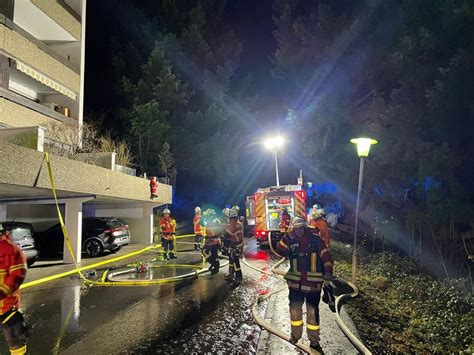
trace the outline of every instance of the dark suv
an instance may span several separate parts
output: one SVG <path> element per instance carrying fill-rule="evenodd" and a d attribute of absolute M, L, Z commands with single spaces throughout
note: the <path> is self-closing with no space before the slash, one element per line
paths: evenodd
<path fill-rule="evenodd" d="M 0 222 L 5 230 L 9 232 L 10 240 L 17 244 L 22 250 L 26 257 L 28 266 L 32 265 L 38 257 L 38 252 L 35 247 L 35 243 L 33 229 L 32 225 L 28 223 L 20 222 L 15 222 Z"/>
<path fill-rule="evenodd" d="M 96 217 L 92 218 L 84 218 L 82 228 L 82 248 L 89 256 L 94 257 L 101 255 L 105 249 L 112 252 L 116 252 L 120 250 L 122 246 L 130 243 L 130 234 L 128 226 L 122 219 L 109 217 Z M 63 253 L 64 238 L 60 224 L 56 224 L 45 231 L 35 234 L 36 245 L 42 255 L 47 256 L 55 256 Z"/>

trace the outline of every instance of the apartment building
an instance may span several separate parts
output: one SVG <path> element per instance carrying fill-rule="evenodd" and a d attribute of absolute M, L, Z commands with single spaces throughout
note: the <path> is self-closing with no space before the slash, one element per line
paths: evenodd
<path fill-rule="evenodd" d="M 45 151 L 52 151 L 54 147 L 66 143 L 51 140 L 47 132 L 54 127 L 65 127 L 72 132 L 77 132 L 78 143 L 83 122 L 83 113 L 86 25 L 86 0 L 0 0 L 0 221 L 15 219 L 29 221 L 44 222 L 55 219 L 55 212 L 47 169 L 43 160 Z M 133 175 L 133 169 L 126 169 L 115 164 L 115 153 L 102 153 L 91 162 L 85 163 L 84 156 L 51 156 L 55 184 L 76 258 L 81 259 L 82 218 L 86 216 L 97 217 L 113 216 L 125 218 L 130 226 L 133 243 L 151 243 L 153 236 L 153 208 L 163 204 L 171 204 L 171 186 L 164 184 L 158 184 L 158 197 L 150 200 L 149 181 Z M 68 253 L 64 253 L 65 262 L 71 261 Z M 89 38 L 93 39 L 93 34 L 88 33 Z"/>

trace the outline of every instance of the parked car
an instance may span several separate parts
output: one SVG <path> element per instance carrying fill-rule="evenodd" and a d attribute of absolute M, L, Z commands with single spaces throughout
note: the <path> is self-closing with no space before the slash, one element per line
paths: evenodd
<path fill-rule="evenodd" d="M 1 222 L 5 230 L 9 232 L 10 236 L 10 240 L 17 244 L 21 248 L 27 259 L 27 265 L 31 267 L 39 255 L 38 251 L 35 247 L 34 233 L 32 225 L 28 223 L 20 222 L 13 222 Z"/>
<path fill-rule="evenodd" d="M 105 249 L 113 252 L 117 252 L 125 245 L 129 244 L 131 237 L 128 226 L 124 220 L 118 218 L 106 217 L 95 217 L 91 218 L 84 218 L 82 228 L 82 250 L 90 256 L 95 257 L 101 255 Z M 35 234 L 36 245 L 42 255 L 47 256 L 56 256 L 63 253 L 64 237 L 59 223 L 46 230 Z"/>

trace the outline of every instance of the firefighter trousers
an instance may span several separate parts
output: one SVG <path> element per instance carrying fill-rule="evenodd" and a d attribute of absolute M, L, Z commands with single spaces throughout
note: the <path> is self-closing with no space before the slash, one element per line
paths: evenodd
<path fill-rule="evenodd" d="M 243 276 L 242 273 L 240 263 L 240 257 L 241 253 L 239 249 L 230 248 L 229 261 L 229 277 L 234 277 L 234 273 L 235 275 L 235 279 L 241 281 Z"/>
<path fill-rule="evenodd" d="M 162 241 L 163 252 L 163 256 L 166 258 L 174 258 L 174 239 L 167 239 L 163 237 L 162 237 L 161 241 Z"/>
<path fill-rule="evenodd" d="M 19 311 L 15 309 L 11 309 L 11 310 L 0 316 L 0 319 L 2 323 L 2 329 L 11 354 L 26 354 L 26 340 L 27 336 L 26 325 L 23 316 Z"/>
<path fill-rule="evenodd" d="M 211 274 L 216 273 L 219 271 L 220 263 L 219 265 L 218 253 L 219 245 L 205 245 L 204 248 L 203 253 L 204 259 L 210 263 L 210 266 Z"/>
<path fill-rule="evenodd" d="M 294 340 L 298 340 L 302 337 L 303 327 L 303 317 L 302 310 L 303 304 L 306 300 L 306 324 L 308 338 L 312 344 L 314 342 L 319 342 L 320 329 L 319 318 L 319 304 L 321 296 L 320 292 L 314 293 L 309 293 L 292 289 L 290 287 L 289 294 L 289 302 L 291 325 L 291 335 Z"/>
<path fill-rule="evenodd" d="M 194 244 L 194 248 L 195 250 L 201 247 L 202 243 L 202 239 L 203 239 L 201 234 L 195 234 Z"/>

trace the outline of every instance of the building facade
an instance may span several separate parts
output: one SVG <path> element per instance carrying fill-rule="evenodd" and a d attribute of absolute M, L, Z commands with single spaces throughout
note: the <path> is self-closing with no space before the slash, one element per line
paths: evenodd
<path fill-rule="evenodd" d="M 86 0 L 0 0 L 0 221 L 15 219 L 32 222 L 40 228 L 57 219 L 50 183 L 44 159 L 44 152 L 50 152 L 56 188 L 76 258 L 81 259 L 82 218 L 86 216 L 93 217 L 124 217 L 131 228 L 132 242 L 141 243 L 151 243 L 153 239 L 153 208 L 163 204 L 171 204 L 171 186 L 158 184 L 158 198 L 150 199 L 149 180 L 133 176 L 133 169 L 128 169 L 115 164 L 115 153 L 99 153 L 92 159 L 86 155 L 53 154 L 76 143 L 80 146 L 83 123 L 83 113 L 86 25 Z M 65 251 L 64 256 L 66 263 L 72 260 Z M 53 130 L 64 134 L 52 135 Z"/>

